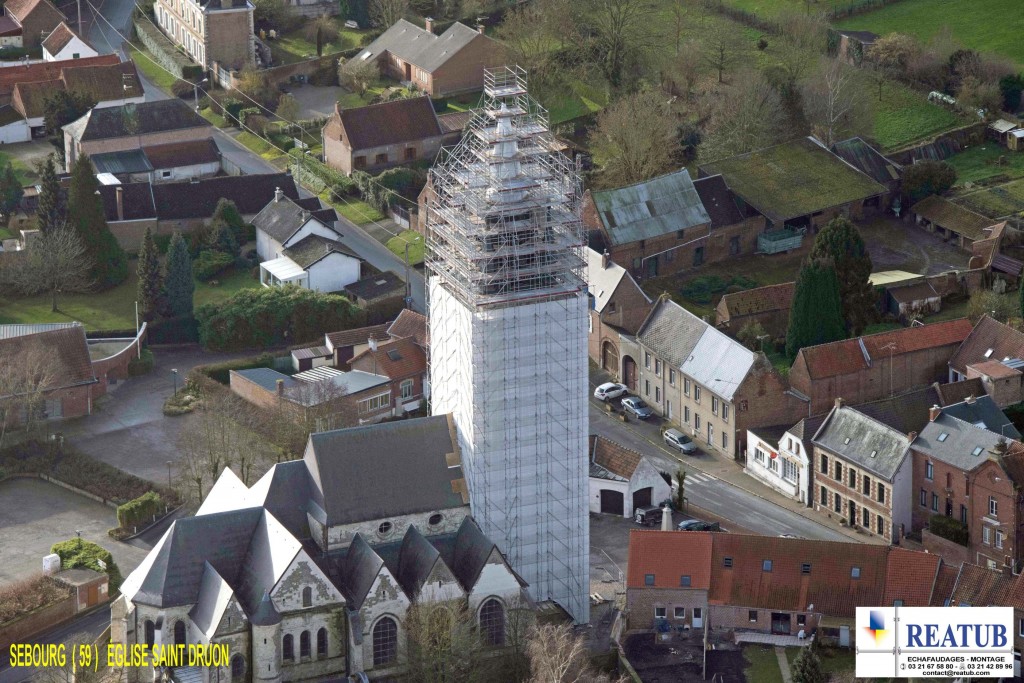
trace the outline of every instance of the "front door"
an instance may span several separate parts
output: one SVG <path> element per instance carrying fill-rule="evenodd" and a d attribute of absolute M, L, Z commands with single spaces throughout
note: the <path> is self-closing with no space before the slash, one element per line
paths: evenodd
<path fill-rule="evenodd" d="M 791 633 L 790 626 L 791 628 L 790 614 L 786 613 L 773 613 L 771 615 L 771 631 L 773 634 L 788 635 Z"/>
<path fill-rule="evenodd" d="M 842 647 L 850 647 L 850 631 L 849 626 L 843 625 L 845 626 L 840 626 L 839 633 L 839 645 Z"/>
<path fill-rule="evenodd" d="M 620 516 L 624 516 L 624 494 L 620 491 L 602 489 L 600 492 L 600 513 L 615 514 Z"/>
<path fill-rule="evenodd" d="M 404 69 L 405 81 L 411 81 L 412 79 L 411 64 L 405 62 Z"/>
<path fill-rule="evenodd" d="M 652 502 L 652 487 L 647 487 L 642 489 L 638 490 L 633 493 L 633 507 L 635 511 L 638 508 L 651 506 Z"/>
<path fill-rule="evenodd" d="M 848 503 L 849 511 L 848 522 L 851 527 L 856 526 L 857 521 L 856 512 L 856 506 L 853 500 L 849 500 Z"/>
<path fill-rule="evenodd" d="M 633 358 L 625 355 L 623 363 L 623 370 L 624 376 L 623 380 L 630 392 L 635 393 L 637 390 L 637 365 Z"/>
<path fill-rule="evenodd" d="M 609 341 L 605 341 L 602 347 L 602 369 L 614 375 L 618 375 L 619 371 L 619 356 L 617 348 Z"/>
<path fill-rule="evenodd" d="M 703 628 L 703 621 L 702 608 L 698 607 L 694 607 L 692 611 L 692 622 L 691 624 L 693 628 Z"/>

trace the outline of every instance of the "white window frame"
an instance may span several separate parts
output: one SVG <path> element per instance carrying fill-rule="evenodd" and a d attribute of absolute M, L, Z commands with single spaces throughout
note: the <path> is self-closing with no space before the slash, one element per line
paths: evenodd
<path fill-rule="evenodd" d="M 682 607 L 676 606 L 674 609 L 674 619 L 686 619 L 686 607 Z M 1022 620 L 1022 624 L 1024 624 L 1024 620 Z M 1021 627 L 1024 628 L 1024 626 Z"/>
<path fill-rule="evenodd" d="M 983 544 L 987 545 L 991 545 L 991 528 L 987 526 L 983 526 Z"/>
<path fill-rule="evenodd" d="M 362 415 L 376 412 L 386 407 L 390 407 L 391 403 L 391 392 L 389 388 L 387 391 L 377 395 L 363 399 L 358 402 L 358 412 Z"/>
<path fill-rule="evenodd" d="M 998 502 L 995 497 L 991 496 L 990 495 L 988 503 L 988 515 L 997 518 L 998 516 Z"/>
<path fill-rule="evenodd" d="M 654 607 L 654 616 L 657 620 L 657 618 L 666 619 L 667 617 L 667 607 Z"/>
<path fill-rule="evenodd" d="M 415 383 L 413 379 L 406 379 L 401 382 L 400 387 L 400 395 L 403 400 L 412 398 L 414 394 L 414 387 Z"/>

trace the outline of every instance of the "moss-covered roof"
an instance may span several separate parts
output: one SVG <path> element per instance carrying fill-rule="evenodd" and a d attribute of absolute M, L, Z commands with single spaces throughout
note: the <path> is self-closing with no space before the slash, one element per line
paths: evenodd
<path fill-rule="evenodd" d="M 786 143 L 702 165 L 700 171 L 702 175 L 722 174 L 733 192 L 772 221 L 777 223 L 884 193 L 886 188 L 854 168 L 810 138 L 801 138 Z"/>

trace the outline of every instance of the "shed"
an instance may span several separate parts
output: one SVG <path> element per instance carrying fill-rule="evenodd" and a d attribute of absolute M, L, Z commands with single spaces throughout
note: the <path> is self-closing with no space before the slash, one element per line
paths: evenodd
<path fill-rule="evenodd" d="M 1015 151 L 1024 151 L 1024 129 L 1017 129 L 1008 133 L 1007 144 L 1008 148 Z"/>
<path fill-rule="evenodd" d="M 590 479 L 590 512 L 603 513 L 632 518 L 636 508 L 657 505 L 671 496 L 672 488 L 648 459 L 639 453 L 599 436 L 591 435 L 589 441 Z"/>
<path fill-rule="evenodd" d="M 1019 124 L 1003 119 L 997 119 L 988 125 L 987 131 L 990 137 L 1005 145 L 1007 144 L 1009 133 L 1014 130 L 1020 128 Z"/>
<path fill-rule="evenodd" d="M 330 365 L 334 354 L 324 345 L 320 346 L 295 349 L 291 351 L 292 368 L 297 372 L 301 372 L 322 366 Z"/>
<path fill-rule="evenodd" d="M 888 311 L 897 316 L 903 318 L 916 314 L 927 314 L 940 312 L 941 306 L 941 297 L 928 281 L 919 283 L 887 288 L 886 302 Z"/>
<path fill-rule="evenodd" d="M 963 249 L 969 250 L 973 242 L 990 237 L 986 229 L 992 227 L 992 221 L 986 217 L 951 202 L 937 195 L 932 195 L 915 204 L 911 209 L 918 225 L 940 236 L 947 241 L 954 241 Z"/>
<path fill-rule="evenodd" d="M 85 568 L 74 568 L 63 570 L 55 574 L 54 578 L 69 587 L 76 595 L 75 612 L 80 612 L 107 601 L 109 597 L 108 589 L 109 579 L 107 574 Z"/>

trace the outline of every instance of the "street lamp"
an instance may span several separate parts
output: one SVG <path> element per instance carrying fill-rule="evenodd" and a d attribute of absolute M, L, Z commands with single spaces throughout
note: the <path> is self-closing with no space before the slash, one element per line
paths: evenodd
<path fill-rule="evenodd" d="M 194 106 L 197 113 L 199 112 L 198 101 L 198 89 L 200 85 L 208 83 L 208 78 L 203 78 L 202 80 L 197 82 L 193 83 L 194 91 Z"/>
<path fill-rule="evenodd" d="M 177 388 L 178 369 L 171 369 L 172 377 L 173 375 L 174 389 L 174 396 L 176 396 Z"/>
<path fill-rule="evenodd" d="M 166 462 L 168 474 L 168 486 L 170 489 L 171 485 L 171 470 L 172 462 L 171 460 L 167 460 Z"/>
<path fill-rule="evenodd" d="M 81 542 L 81 537 L 82 531 L 80 530 L 76 530 L 76 533 L 78 542 L 78 546 L 81 547 L 82 541 Z"/>

